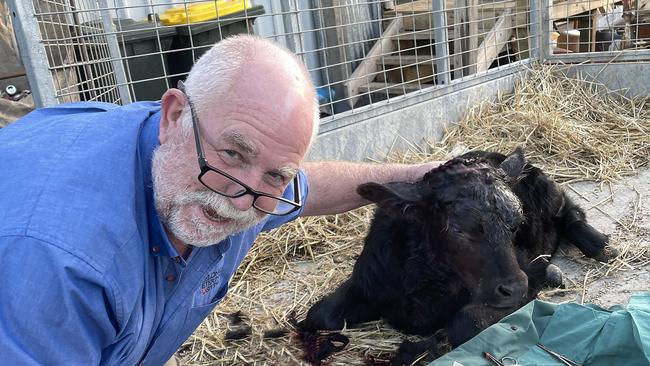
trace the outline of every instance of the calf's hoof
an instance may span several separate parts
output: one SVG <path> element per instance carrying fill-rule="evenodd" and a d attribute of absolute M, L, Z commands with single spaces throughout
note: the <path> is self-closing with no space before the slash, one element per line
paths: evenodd
<path fill-rule="evenodd" d="M 391 359 L 390 366 L 409 366 L 421 355 L 425 352 L 429 352 L 431 356 L 438 357 L 438 343 L 433 335 L 429 338 L 418 342 L 413 342 L 409 340 L 404 340 L 400 346 L 396 355 Z"/>
<path fill-rule="evenodd" d="M 557 265 L 553 264 L 549 264 L 546 268 L 546 280 L 549 286 L 557 288 L 562 287 L 563 283 L 563 274 L 561 270 Z"/>
<path fill-rule="evenodd" d="M 349 338 L 339 332 L 312 332 L 300 331 L 298 335 L 304 350 L 303 359 L 312 365 L 321 365 L 322 361 L 329 357 L 332 354 L 343 350 L 349 342 Z"/>
<path fill-rule="evenodd" d="M 619 250 L 609 245 L 607 245 L 602 249 L 603 250 L 592 258 L 596 260 L 598 260 L 596 261 L 607 263 L 611 261 L 617 257 L 620 254 Z"/>

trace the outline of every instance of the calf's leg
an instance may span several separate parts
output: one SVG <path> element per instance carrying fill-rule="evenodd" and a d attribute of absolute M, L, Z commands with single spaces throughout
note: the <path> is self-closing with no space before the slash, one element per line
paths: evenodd
<path fill-rule="evenodd" d="M 354 284 L 351 280 L 347 280 L 333 293 L 326 296 L 311 307 L 308 312 L 306 319 L 298 324 L 300 338 L 305 349 L 304 359 L 311 364 L 320 365 L 321 361 L 333 353 L 341 350 L 348 344 L 348 339 L 342 334 L 335 332 L 319 332 L 319 330 L 340 330 L 346 325 L 352 325 L 363 322 L 378 319 L 379 315 L 369 301 L 363 296 L 361 291 Z"/>
<path fill-rule="evenodd" d="M 364 296 L 358 287 L 349 280 L 341 285 L 335 292 L 326 296 L 311 307 L 308 312 L 306 319 L 300 324 L 300 328 L 305 331 L 328 330 L 338 330 L 343 329 L 344 324 L 352 325 L 373 320 L 379 319 L 380 315 L 373 304 Z"/>
<path fill-rule="evenodd" d="M 571 243 L 580 249 L 582 253 L 589 257 L 599 261 L 606 262 L 615 257 L 618 253 L 612 248 L 607 246 L 608 242 L 608 237 L 597 230 L 586 222 L 584 213 L 575 205 L 571 205 L 562 219 L 564 225 L 563 236 Z"/>
<path fill-rule="evenodd" d="M 475 336 L 483 330 L 516 310 L 517 307 L 501 309 L 489 308 L 479 304 L 472 304 L 464 307 L 454 314 L 447 326 L 447 335 L 449 342 L 453 348 L 458 347 Z"/>
<path fill-rule="evenodd" d="M 409 366 L 421 355 L 425 352 L 427 352 L 437 358 L 438 354 L 438 344 L 434 335 L 424 340 L 416 342 L 409 341 L 408 339 L 404 340 L 400 346 L 397 353 L 391 360 L 390 366 Z"/>

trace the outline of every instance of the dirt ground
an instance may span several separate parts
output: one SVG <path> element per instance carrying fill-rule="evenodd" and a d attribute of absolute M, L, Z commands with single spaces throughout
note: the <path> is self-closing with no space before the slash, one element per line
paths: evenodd
<path fill-rule="evenodd" d="M 591 224 L 602 232 L 610 236 L 610 241 L 619 251 L 629 248 L 631 261 L 613 263 L 620 268 L 607 273 L 608 267 L 595 265 L 593 261 L 584 259 L 574 247 L 561 246 L 559 254 L 553 260 L 564 272 L 567 290 L 548 291 L 542 294 L 542 299 L 553 302 L 571 301 L 596 303 L 606 307 L 616 304 L 627 304 L 631 294 L 643 291 L 650 291 L 650 263 L 647 259 L 650 251 L 650 168 L 646 168 L 637 174 L 615 184 L 602 185 L 590 182 L 583 182 L 565 185 L 565 190 L 586 211 L 588 220 Z M 634 260 L 635 255 L 641 256 L 644 252 L 646 260 Z"/>

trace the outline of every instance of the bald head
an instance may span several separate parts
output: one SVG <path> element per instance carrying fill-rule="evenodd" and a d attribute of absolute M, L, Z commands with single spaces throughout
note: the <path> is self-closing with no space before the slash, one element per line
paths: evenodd
<path fill-rule="evenodd" d="M 243 102 L 265 104 L 276 112 L 282 122 L 286 122 L 294 126 L 278 126 L 278 128 L 303 128 L 307 126 L 310 132 L 310 145 L 318 131 L 319 111 L 314 87 L 308 72 L 299 58 L 290 51 L 271 41 L 250 35 L 239 35 L 222 40 L 214 46 L 199 59 L 190 72 L 185 83 L 186 90 L 195 102 L 197 110 L 207 110 L 219 107 L 220 103 L 230 103 L 233 96 Z M 304 115 L 304 111 L 308 111 L 308 115 Z"/>

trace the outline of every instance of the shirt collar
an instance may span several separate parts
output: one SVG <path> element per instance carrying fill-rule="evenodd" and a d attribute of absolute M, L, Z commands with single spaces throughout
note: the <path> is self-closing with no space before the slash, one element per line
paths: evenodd
<path fill-rule="evenodd" d="M 140 133 L 138 148 L 138 155 L 143 174 L 143 182 L 145 191 L 147 206 L 147 214 L 149 223 L 148 227 L 150 251 L 154 256 L 162 256 L 175 257 L 179 256 L 178 252 L 169 239 L 165 231 L 155 206 L 153 191 L 152 174 L 152 159 L 154 150 L 160 145 L 159 136 L 160 110 L 152 115 L 145 121 Z"/>

